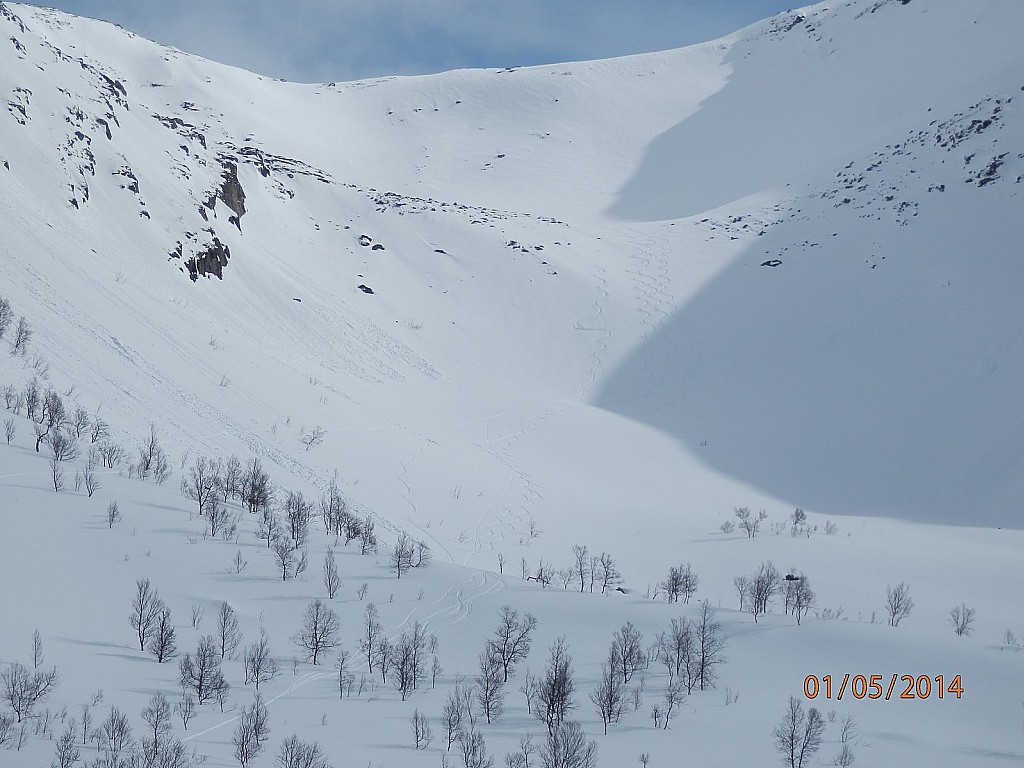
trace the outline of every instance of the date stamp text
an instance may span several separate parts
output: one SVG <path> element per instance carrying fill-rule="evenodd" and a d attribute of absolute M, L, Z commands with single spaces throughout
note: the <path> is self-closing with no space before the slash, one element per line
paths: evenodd
<path fill-rule="evenodd" d="M 846 696 L 859 700 L 864 699 L 878 700 L 906 699 L 951 698 L 960 699 L 964 692 L 961 674 L 948 679 L 942 675 L 902 675 L 895 673 L 890 676 L 876 675 L 858 675 L 844 674 L 841 679 L 830 674 L 821 676 L 809 675 L 804 679 L 804 694 L 807 699 L 841 700 Z"/>

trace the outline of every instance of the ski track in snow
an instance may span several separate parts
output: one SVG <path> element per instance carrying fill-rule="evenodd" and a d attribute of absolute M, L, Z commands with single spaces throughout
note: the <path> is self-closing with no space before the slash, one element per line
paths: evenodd
<path fill-rule="evenodd" d="M 461 559 L 461 565 L 468 565 L 484 550 L 494 552 L 497 544 L 519 531 L 519 539 L 524 538 L 523 523 L 531 518 L 530 511 L 544 496 L 532 476 L 513 455 L 512 448 L 522 437 L 558 412 L 566 410 L 579 403 L 597 379 L 604 362 L 604 355 L 614 334 L 603 323 L 604 303 L 609 298 L 607 271 L 597 264 L 593 275 L 596 295 L 591 305 L 592 313 L 588 318 L 574 322 L 575 330 L 599 334 L 591 344 L 591 360 L 579 390 L 572 395 L 493 414 L 470 421 L 433 427 L 430 431 L 482 423 L 484 428 L 484 440 L 473 443 L 506 467 L 509 473 L 504 489 L 480 512 L 469 538 L 470 546 Z M 663 256 L 653 255 L 658 251 L 649 242 L 647 258 L 637 257 L 639 263 L 635 274 L 640 285 L 638 305 L 652 304 L 660 322 L 669 316 L 661 306 L 672 301 L 667 290 L 668 278 Z M 422 448 L 401 462 L 396 477 L 403 487 L 402 496 L 409 508 L 406 518 L 423 536 L 436 544 L 450 562 L 456 563 L 456 556 L 435 536 L 417 522 L 414 516 L 418 513 L 410 480 L 409 465 L 422 453 Z M 520 418 L 501 433 L 492 424 L 513 414 L 519 414 Z M 519 497 L 515 500 L 505 501 L 515 483 L 519 485 Z M 439 441 L 424 434 L 417 434 L 421 439 Z M 657 273 L 653 276 L 647 274 L 653 264 Z M 656 326 L 648 321 L 647 325 L 653 330 Z M 492 437 L 492 429 L 499 433 Z"/>
<path fill-rule="evenodd" d="M 641 322 L 647 329 L 642 338 L 647 339 L 664 324 L 671 314 L 675 299 L 669 289 L 670 281 L 665 260 L 665 246 L 657 243 L 654 238 L 638 230 L 633 235 L 641 245 L 630 252 L 630 259 L 635 262 L 635 267 L 625 272 L 633 277 L 636 291 L 637 310 L 641 317 Z"/>
<path fill-rule="evenodd" d="M 633 277 L 636 307 L 644 332 L 641 338 L 645 341 L 651 339 L 670 317 L 676 300 L 670 290 L 670 280 L 664 256 L 669 247 L 667 243 L 660 243 L 647 233 L 636 230 L 633 234 L 640 246 L 630 252 L 630 258 L 634 263 L 634 267 L 625 273 Z M 651 356 L 644 356 L 639 384 L 642 391 L 635 396 L 643 397 L 652 391 L 672 392 L 674 387 L 657 387 L 659 375 Z"/>
<path fill-rule="evenodd" d="M 505 489 L 481 512 L 472 535 L 472 545 L 462 563 L 467 564 L 486 546 L 489 551 L 494 551 L 496 542 L 503 541 L 507 533 L 514 533 L 524 520 L 530 517 L 529 512 L 543 496 L 535 480 L 512 454 L 512 446 L 526 434 L 559 411 L 564 411 L 580 401 L 588 389 L 597 380 L 598 370 L 603 366 L 603 356 L 612 333 L 602 325 L 603 303 L 609 296 L 605 269 L 597 265 L 595 276 L 597 295 L 592 303 L 593 314 L 585 327 L 580 320 L 573 324 L 577 330 L 597 332 L 604 335 L 595 339 L 591 352 L 592 361 L 587 370 L 584 382 L 574 395 L 531 406 L 536 412 L 530 417 L 524 417 L 507 433 L 491 438 L 490 433 L 492 417 L 485 421 L 485 441 L 476 444 L 509 468 L 510 474 Z M 518 480 L 522 490 L 517 502 L 499 503 L 509 492 L 514 480 Z"/>
<path fill-rule="evenodd" d="M 455 586 L 449 587 L 441 596 L 427 605 L 433 605 L 447 600 L 448 604 L 422 616 L 418 616 L 418 608 L 412 609 L 403 620 L 390 629 L 390 640 L 398 637 L 413 620 L 417 620 L 425 627 L 435 626 L 439 624 L 431 624 L 432 620 L 441 618 L 440 626 L 449 626 L 460 622 L 471 616 L 473 606 L 478 599 L 486 595 L 503 590 L 507 587 L 502 577 L 487 571 L 481 570 L 473 573 L 463 581 L 459 583 L 458 587 L 469 583 L 473 589 L 467 593 Z"/>
<path fill-rule="evenodd" d="M 301 676 L 283 691 L 264 701 L 268 707 L 277 701 L 297 691 L 318 680 L 333 677 L 333 670 L 323 672 L 310 672 Z M 240 713 L 205 729 L 182 738 L 182 742 L 188 742 L 230 725 L 240 719 Z"/>
<path fill-rule="evenodd" d="M 397 476 L 405 489 L 402 496 L 411 509 L 407 514 L 407 519 L 411 525 L 415 526 L 425 538 L 429 538 L 445 555 L 449 561 L 454 563 L 454 559 L 451 553 L 440 540 L 417 522 L 414 517 L 419 511 L 411 497 L 412 490 L 408 480 L 408 465 L 418 456 L 423 448 L 419 448 L 409 459 L 400 462 L 400 470 Z"/>
<path fill-rule="evenodd" d="M 603 366 L 603 355 L 612 336 L 612 332 L 602 325 L 603 303 L 609 296 L 605 269 L 597 265 L 594 277 L 597 294 L 592 304 L 593 312 L 586 327 L 579 321 L 573 324 L 577 330 L 593 331 L 603 335 L 595 339 L 591 352 L 592 361 L 587 370 L 584 380 L 576 394 L 532 406 L 533 415 L 523 417 L 510 431 L 495 437 L 490 438 L 491 422 L 497 417 L 490 417 L 485 422 L 485 441 L 476 444 L 506 466 L 510 472 L 505 488 L 480 514 L 472 535 L 472 545 L 462 561 L 465 566 L 486 547 L 493 552 L 497 543 L 505 539 L 506 533 L 515 533 L 526 519 L 530 518 L 529 512 L 543 496 L 538 484 L 512 453 L 512 447 L 522 437 L 558 412 L 566 410 L 579 403 L 588 389 L 597 379 L 599 369 Z M 517 479 L 522 493 L 517 501 L 501 503 Z"/>

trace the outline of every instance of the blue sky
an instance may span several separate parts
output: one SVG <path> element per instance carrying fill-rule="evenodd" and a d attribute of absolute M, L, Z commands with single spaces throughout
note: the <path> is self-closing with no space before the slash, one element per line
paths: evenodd
<path fill-rule="evenodd" d="M 115 22 L 145 37 L 212 59 L 275 77 L 304 82 L 349 80 L 392 74 L 420 74 L 465 67 L 501 67 L 600 58 L 673 48 L 712 39 L 791 7 L 783 0 L 276 0 L 47 0 L 45 4 L 68 12 Z"/>

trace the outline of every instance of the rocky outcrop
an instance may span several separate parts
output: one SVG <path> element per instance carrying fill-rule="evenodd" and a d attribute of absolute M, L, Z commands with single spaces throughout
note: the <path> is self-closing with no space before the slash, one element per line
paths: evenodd
<path fill-rule="evenodd" d="M 222 184 L 216 196 L 236 214 L 228 219 L 241 231 L 240 220 L 246 211 L 245 206 L 245 193 L 238 180 L 237 165 L 234 160 L 225 156 L 221 156 L 220 160 L 222 168 Z"/>
<path fill-rule="evenodd" d="M 220 241 L 218 237 L 211 232 L 212 238 L 211 242 L 204 248 L 188 259 L 185 263 L 190 278 L 194 283 L 201 276 L 206 277 L 215 276 L 219 279 L 223 279 L 223 270 L 227 265 L 230 258 L 230 249 Z"/>

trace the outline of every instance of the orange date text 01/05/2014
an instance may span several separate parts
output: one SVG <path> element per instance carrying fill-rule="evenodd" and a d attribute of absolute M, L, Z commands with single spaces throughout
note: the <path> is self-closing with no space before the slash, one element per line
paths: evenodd
<path fill-rule="evenodd" d="M 807 699 L 814 700 L 819 698 L 841 700 L 845 697 L 876 700 L 908 699 L 919 700 L 931 698 L 950 698 L 961 699 L 964 693 L 961 675 L 956 675 L 950 678 L 940 675 L 931 676 L 894 673 L 890 675 L 858 675 L 844 674 L 841 678 L 829 674 L 818 676 L 809 674 L 804 680 L 804 694 Z"/>

